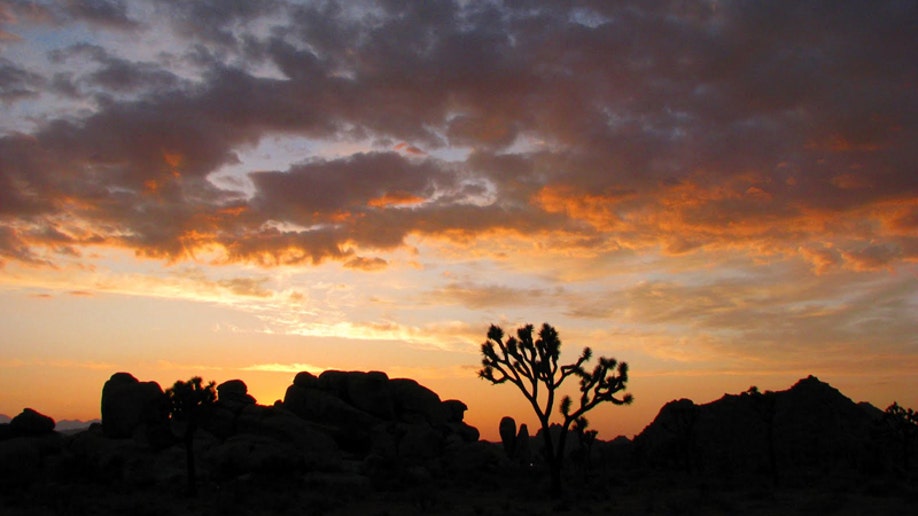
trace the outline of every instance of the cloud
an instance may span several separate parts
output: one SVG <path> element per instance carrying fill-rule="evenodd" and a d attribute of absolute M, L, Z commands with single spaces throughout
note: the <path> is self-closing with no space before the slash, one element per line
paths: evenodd
<path fill-rule="evenodd" d="M 353 269 L 367 271 L 372 271 L 384 269 L 387 265 L 387 261 L 378 257 L 371 258 L 355 257 L 345 262 L 344 267 L 349 269 Z"/>
<path fill-rule="evenodd" d="M 38 74 L 19 67 L 13 63 L 5 59 L 0 59 L 0 101 L 7 104 L 23 99 L 39 95 L 39 90 L 44 84 L 44 78 Z"/>
<path fill-rule="evenodd" d="M 475 310 L 511 306 L 524 306 L 528 304 L 540 304 L 561 294 L 561 290 L 555 291 L 536 288 L 517 288 L 500 285 L 483 285 L 471 283 L 450 283 L 432 290 L 425 295 L 433 304 L 446 305 L 457 304 Z"/>
<path fill-rule="evenodd" d="M 78 20 L 85 21 L 93 24 L 115 29 L 125 30 L 137 28 L 140 23 L 128 16 L 126 3 L 122 0 L 68 0 L 63 3 L 66 13 Z"/>
<path fill-rule="evenodd" d="M 593 316 L 611 318 L 624 328 L 634 328 L 654 338 L 656 353 L 678 360 L 680 343 L 684 343 L 692 360 L 710 360 L 716 358 L 785 364 L 813 361 L 817 356 L 827 360 L 829 355 L 885 355 L 901 353 L 902 346 L 911 349 L 918 326 L 909 314 L 915 307 L 914 291 L 916 278 L 876 278 L 860 277 L 851 272 L 818 276 L 792 281 L 775 282 L 772 274 L 785 275 L 778 268 L 770 267 L 771 272 L 751 277 L 719 277 L 715 275 L 689 282 L 644 281 L 618 292 L 610 291 L 595 303 L 608 309 Z"/>
<path fill-rule="evenodd" d="M 304 363 L 264 363 L 262 364 L 255 364 L 239 368 L 244 371 L 270 372 L 285 373 L 297 373 L 305 371 L 316 375 L 330 368 L 326 368 Z"/>
<path fill-rule="evenodd" d="M 144 12 L 143 27 L 170 27 L 180 44 L 131 53 L 100 38 L 51 50 L 45 61 L 8 58 L 0 66 L 0 96 L 10 101 L 36 98 L 29 131 L 0 135 L 0 222 L 7 230 L 5 259 L 53 262 L 56 255 L 95 245 L 118 246 L 175 263 L 218 249 L 226 261 L 246 261 L 266 266 L 336 261 L 366 269 L 381 265 L 358 257 L 396 250 L 412 235 L 469 243 L 486 241 L 496 234 L 516 234 L 551 242 L 554 252 L 648 250 L 680 255 L 741 249 L 753 255 L 767 251 L 812 261 L 821 274 L 840 266 L 870 271 L 917 260 L 907 240 L 918 184 L 915 174 L 918 99 L 914 93 L 916 35 L 905 22 L 917 13 L 908 3 L 882 2 L 880 7 L 845 1 L 828 10 L 821 3 L 712 4 L 676 7 L 633 2 L 575 7 L 535 1 L 526 9 L 503 3 L 364 3 L 350 7 L 272 2 L 162 2 Z M 260 141 L 279 134 L 333 142 L 366 142 L 374 150 L 330 159 L 292 155 L 286 169 L 250 170 L 239 191 L 210 179 L 228 166 L 246 168 L 239 156 Z M 138 29 L 135 3 L 95 0 L 52 5 L 18 3 L 6 9 L 18 27 L 91 23 L 100 31 Z M 64 246 L 48 237 L 50 227 L 73 240 Z M 51 97 L 73 109 L 58 117 Z M 64 68 L 48 80 L 51 61 Z"/>

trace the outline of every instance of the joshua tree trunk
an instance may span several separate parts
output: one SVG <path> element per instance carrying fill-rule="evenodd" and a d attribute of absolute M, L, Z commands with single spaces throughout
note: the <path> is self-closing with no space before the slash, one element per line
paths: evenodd
<path fill-rule="evenodd" d="M 196 473 L 194 455 L 194 435 L 195 427 L 194 423 L 189 421 L 184 438 L 184 442 L 186 450 L 187 482 L 187 488 L 189 496 L 196 496 L 197 492 L 196 483 Z"/>
<path fill-rule="evenodd" d="M 561 469 L 561 464 L 558 459 L 550 431 L 550 423 L 547 417 L 541 419 L 543 442 L 543 454 L 549 470 L 550 478 L 550 495 L 555 498 L 560 498 L 562 494 Z"/>
<path fill-rule="evenodd" d="M 562 472 L 564 460 L 564 454 L 566 438 L 568 429 L 562 426 L 557 444 L 557 448 L 553 450 L 552 460 L 550 465 L 551 469 L 551 491 L 552 497 L 559 499 L 563 496 L 562 479 Z M 551 439 L 551 433 L 546 433 L 550 441 Z"/>
<path fill-rule="evenodd" d="M 779 482 L 779 477 L 775 447 L 774 436 L 774 427 L 773 418 L 768 421 L 767 433 L 768 445 L 768 455 L 770 470 L 772 478 L 773 486 L 777 486 Z"/>

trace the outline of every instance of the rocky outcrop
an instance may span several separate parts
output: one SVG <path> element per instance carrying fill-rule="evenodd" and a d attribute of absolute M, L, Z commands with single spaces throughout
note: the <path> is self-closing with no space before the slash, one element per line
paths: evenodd
<path fill-rule="evenodd" d="M 138 431 L 148 434 L 168 427 L 168 401 L 160 385 L 155 382 L 139 382 L 131 373 L 121 372 L 115 374 L 103 385 L 101 404 L 102 425 L 105 436 L 111 438 L 133 438 Z"/>
<path fill-rule="evenodd" d="M 234 379 L 222 383 L 216 387 L 217 393 L 217 400 L 212 406 L 208 407 L 201 422 L 202 427 L 219 438 L 225 439 L 235 434 L 237 421 L 240 414 L 245 408 L 256 404 L 256 399 L 247 393 L 247 386 L 242 380 Z"/>
<path fill-rule="evenodd" d="M 410 379 L 392 379 L 390 383 L 392 396 L 397 418 L 408 423 L 424 423 L 432 425 L 438 425 L 446 422 L 446 412 L 438 395 L 431 390 Z"/>
<path fill-rule="evenodd" d="M 364 456 L 371 453 L 379 456 L 421 461 L 439 457 L 449 442 L 475 442 L 479 436 L 477 429 L 466 424 L 463 419 L 467 406 L 459 400 L 441 401 L 436 393 L 410 379 L 391 379 L 383 372 L 336 371 L 330 370 L 316 376 L 306 372 L 298 373 L 286 392 L 282 407 L 302 418 L 324 428 L 340 447 L 349 453 Z"/>
<path fill-rule="evenodd" d="M 25 408 L 20 414 L 16 416 L 10 421 L 9 426 L 11 433 L 16 436 L 34 436 L 46 434 L 53 432 L 55 427 L 55 421 L 50 417 L 42 414 L 30 408 Z"/>
<path fill-rule="evenodd" d="M 318 376 L 307 373 L 297 374 L 283 401 L 270 406 L 258 405 L 242 380 L 230 380 L 217 385 L 217 399 L 202 410 L 192 444 L 200 480 L 230 481 L 262 475 L 335 474 L 348 479 L 345 484 L 366 485 L 370 478 L 403 482 L 407 470 L 426 478 L 436 471 L 443 471 L 447 457 L 469 457 L 480 434 L 463 420 L 467 406 L 459 400 L 440 401 L 438 394 L 410 379 L 391 379 L 383 372 L 329 371 Z M 170 423 L 168 397 L 156 382 L 141 381 L 127 372 L 113 374 L 101 390 L 102 421 L 80 432 L 66 435 L 54 431 L 54 420 L 28 408 L 9 423 L 0 424 L 0 480 L 11 487 L 28 485 L 46 473 L 47 465 L 79 471 L 82 480 L 126 487 L 183 483 L 186 455 Z"/>
<path fill-rule="evenodd" d="M 515 420 L 509 416 L 503 416 L 499 423 L 499 435 L 505 452 L 508 458 L 514 458 L 516 451 L 516 442 L 517 430 Z"/>
<path fill-rule="evenodd" d="M 868 469 L 875 466 L 883 452 L 878 438 L 877 409 L 871 406 L 869 410 L 853 402 L 831 386 L 812 376 L 801 380 L 786 391 L 729 395 L 710 403 L 699 405 L 685 399 L 673 401 L 665 405 L 654 420 L 634 441 L 635 450 L 641 460 L 652 466 L 676 468 L 691 472 L 706 472 L 727 475 L 738 473 L 758 473 L 778 477 L 788 473 L 798 476 L 824 469 Z"/>
<path fill-rule="evenodd" d="M 247 393 L 247 386 L 241 379 L 234 379 L 222 383 L 216 387 L 218 395 L 218 403 L 226 406 L 232 409 L 240 409 L 248 405 L 256 404 L 256 399 Z"/>
<path fill-rule="evenodd" d="M 30 408 L 25 408 L 21 413 L 14 417 L 7 423 L 0 425 L 0 485 L 13 487 L 26 485 L 39 477 L 42 465 L 47 457 L 59 454 L 63 446 L 61 436 L 54 431 L 55 423 L 53 419 Z"/>
<path fill-rule="evenodd" d="M 41 450 L 31 439 L 20 437 L 0 441 L 0 480 L 3 486 L 19 486 L 26 485 L 39 477 L 42 460 Z"/>

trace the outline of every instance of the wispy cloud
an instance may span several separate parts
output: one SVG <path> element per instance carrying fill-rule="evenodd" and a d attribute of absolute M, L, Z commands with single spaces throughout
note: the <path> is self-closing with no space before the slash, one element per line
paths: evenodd
<path fill-rule="evenodd" d="M 292 373 L 307 372 L 315 374 L 319 374 L 327 369 L 335 369 L 332 367 L 321 367 L 305 363 L 260 363 L 238 368 L 242 371 L 274 372 L 279 373 Z"/>
<path fill-rule="evenodd" d="M 30 359 L 12 359 L 0 360 L 0 368 L 20 368 L 27 367 L 34 368 L 76 369 L 99 370 L 113 370 L 117 367 L 113 363 L 88 360 L 54 359 L 50 360 L 29 358 Z"/>

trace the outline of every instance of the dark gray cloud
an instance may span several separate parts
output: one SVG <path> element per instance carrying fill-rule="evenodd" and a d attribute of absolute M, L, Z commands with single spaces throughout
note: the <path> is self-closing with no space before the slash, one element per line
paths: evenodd
<path fill-rule="evenodd" d="M 60 26 L 75 22 L 83 22 L 102 29 L 127 30 L 132 30 L 140 27 L 140 23 L 128 16 L 128 2 L 121 0 L 2 0 L 0 4 L 0 24 L 36 23 Z"/>
<path fill-rule="evenodd" d="M 237 34 L 243 32 L 247 24 L 253 22 L 266 15 L 275 13 L 284 6 L 285 2 L 272 0 L 204 0 L 189 2 L 178 0 L 155 0 L 153 3 L 160 7 L 163 14 L 177 30 L 180 35 L 192 40 L 198 40 L 226 47 L 234 48 L 243 43 L 244 38 Z"/>
<path fill-rule="evenodd" d="M 122 0 L 66 0 L 62 2 L 65 12 L 75 19 L 115 29 L 133 29 L 139 27 L 140 23 L 129 17 L 126 2 Z"/>
<path fill-rule="evenodd" d="M 159 94 L 163 92 L 175 91 L 186 83 L 173 73 L 152 62 L 134 62 L 114 56 L 102 46 L 80 43 L 62 49 L 49 52 L 49 59 L 58 66 L 70 64 L 75 61 L 79 74 L 61 72 L 55 75 L 55 91 L 66 96 L 77 97 L 89 97 L 93 95 L 142 94 L 146 93 Z"/>
<path fill-rule="evenodd" d="M 37 96 L 40 88 L 44 85 L 45 80 L 40 74 L 34 73 L 20 67 L 9 61 L 4 59 L 0 59 L 0 99 L 5 105 L 25 98 Z"/>

